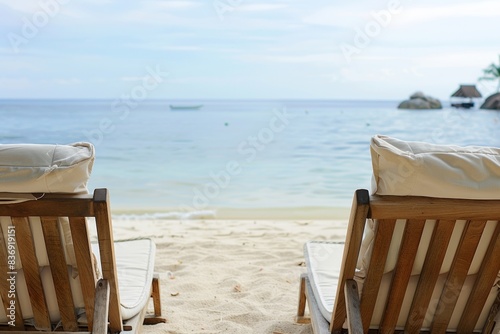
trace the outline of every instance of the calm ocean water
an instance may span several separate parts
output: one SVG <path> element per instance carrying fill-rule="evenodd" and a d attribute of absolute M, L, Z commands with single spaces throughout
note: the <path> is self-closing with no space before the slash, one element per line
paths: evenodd
<path fill-rule="evenodd" d="M 137 104 L 127 104 L 110 100 L 0 100 L 0 143 L 55 143 L 62 144 L 83 141 L 95 143 L 96 159 L 89 188 L 106 187 L 110 190 L 113 210 L 139 209 L 153 212 L 169 210 L 175 212 L 195 212 L 220 208 L 240 208 L 244 209 L 305 207 L 316 208 L 350 206 L 354 189 L 370 187 L 371 169 L 369 146 L 370 137 L 376 134 L 383 134 L 403 139 L 462 145 L 500 146 L 500 113 L 493 111 L 452 109 L 413 111 L 396 109 L 396 101 L 263 100 L 143 101 Z M 200 110 L 170 110 L 169 104 L 204 104 Z"/>

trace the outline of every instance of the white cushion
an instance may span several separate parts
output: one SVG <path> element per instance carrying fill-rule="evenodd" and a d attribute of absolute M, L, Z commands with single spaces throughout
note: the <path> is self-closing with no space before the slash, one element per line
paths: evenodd
<path fill-rule="evenodd" d="M 372 137 L 370 148 L 372 159 L 373 173 L 372 192 L 380 195 L 425 196 L 447 198 L 490 199 L 500 199 L 500 148 L 473 146 L 462 147 L 450 145 L 439 145 L 419 142 L 405 141 L 381 135 Z"/>
<path fill-rule="evenodd" d="M 151 291 L 151 287 L 154 271 L 155 245 L 153 241 L 149 239 L 135 239 L 137 240 L 117 241 L 114 244 L 121 308 L 121 313 L 124 320 L 130 319 L 141 311 L 149 300 Z M 92 248 L 95 254 L 99 253 L 98 244 L 92 244 Z M 100 268 L 100 257 L 97 255 L 98 264 Z"/>
<path fill-rule="evenodd" d="M 344 243 L 324 242 L 316 241 L 306 242 L 304 249 L 304 255 L 309 278 L 314 295 L 321 313 L 328 321 L 330 321 L 337 290 L 338 280 L 340 276 L 340 271 L 343 255 Z"/>
<path fill-rule="evenodd" d="M 68 145 L 22 144 L 0 144 L 0 192 L 29 193 L 51 193 L 55 192 L 68 193 L 87 193 L 86 185 L 91 172 L 94 160 L 94 146 L 89 143 L 77 143 Z"/>

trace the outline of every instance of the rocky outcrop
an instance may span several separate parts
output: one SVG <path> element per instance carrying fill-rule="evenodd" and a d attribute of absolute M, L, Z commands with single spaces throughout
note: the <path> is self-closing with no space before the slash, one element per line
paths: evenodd
<path fill-rule="evenodd" d="M 410 99 L 402 102 L 398 105 L 398 109 L 442 109 L 442 104 L 438 99 L 428 96 L 419 91 L 410 96 Z"/>
<path fill-rule="evenodd" d="M 481 106 L 480 109 L 485 109 L 500 110 L 500 93 L 496 93 L 488 97 Z"/>

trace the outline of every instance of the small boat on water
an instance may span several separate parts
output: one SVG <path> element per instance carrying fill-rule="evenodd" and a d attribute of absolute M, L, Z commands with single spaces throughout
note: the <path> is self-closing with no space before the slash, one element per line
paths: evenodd
<path fill-rule="evenodd" d="M 170 109 L 173 110 L 198 110 L 204 106 L 202 105 L 170 105 Z"/>

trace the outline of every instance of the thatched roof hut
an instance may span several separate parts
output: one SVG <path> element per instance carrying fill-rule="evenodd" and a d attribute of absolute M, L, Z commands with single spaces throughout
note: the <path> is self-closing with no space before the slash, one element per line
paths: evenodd
<path fill-rule="evenodd" d="M 460 88 L 450 96 L 453 98 L 467 98 L 470 100 L 467 102 L 459 102 L 451 103 L 452 108 L 453 107 L 460 108 L 470 108 L 474 107 L 474 103 L 472 99 L 474 98 L 478 98 L 482 97 L 481 93 L 476 89 L 475 85 L 460 85 Z"/>
<path fill-rule="evenodd" d="M 476 98 L 482 97 L 481 93 L 476 89 L 475 85 L 460 85 L 460 87 L 456 92 L 451 95 L 451 97 Z"/>

